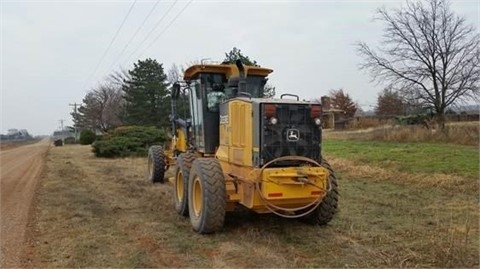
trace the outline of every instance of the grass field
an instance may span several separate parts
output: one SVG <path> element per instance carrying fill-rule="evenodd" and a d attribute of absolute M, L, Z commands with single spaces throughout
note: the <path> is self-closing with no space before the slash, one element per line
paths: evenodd
<path fill-rule="evenodd" d="M 448 144 L 474 146 L 479 147 L 480 145 L 480 122 L 476 121 L 472 122 L 455 122 L 447 123 L 444 129 L 428 129 L 421 125 L 398 126 L 391 123 L 380 126 L 372 126 L 366 129 L 354 130 L 336 131 L 328 130 L 324 131 L 324 135 L 327 140 L 333 139 L 375 141 L 406 142 L 411 142 L 415 143 L 422 142 L 426 142 L 440 144 Z"/>
<path fill-rule="evenodd" d="M 173 209 L 170 185 L 151 185 L 146 180 L 146 159 L 130 158 L 110 160 L 94 158 L 89 146 L 68 146 L 52 148 L 48 157 L 46 171 L 37 197 L 36 224 L 33 228 L 35 241 L 29 257 L 30 266 L 39 267 L 267 267 L 479 267 L 479 206 L 478 178 L 473 175 L 478 172 L 478 149 L 476 170 L 468 163 L 466 171 L 450 168 L 438 171 L 421 159 L 417 168 L 410 168 L 402 161 L 411 156 L 418 158 L 432 157 L 419 146 L 401 146 L 391 152 L 383 145 L 367 148 L 372 144 L 344 144 L 338 141 L 324 143 L 324 151 L 339 175 L 340 193 L 340 209 L 336 217 L 329 225 L 322 227 L 310 226 L 294 220 L 287 220 L 269 215 L 258 215 L 242 211 L 228 214 L 224 230 L 214 235 L 197 235 L 191 229 L 188 219 L 178 216 Z M 450 158 L 452 149 L 445 147 L 431 153 L 447 157 L 452 168 L 462 164 L 472 154 L 470 148 L 457 147 L 460 158 Z M 385 161 L 378 156 L 392 153 L 396 157 Z M 433 166 L 442 167 L 441 157 L 438 159 Z M 364 150 L 362 157 L 355 157 Z"/>
<path fill-rule="evenodd" d="M 337 140 L 325 140 L 323 143 L 323 150 L 327 155 L 351 160 L 357 163 L 383 167 L 385 168 L 415 173 L 440 173 L 465 177 L 471 179 L 478 180 L 479 172 L 479 150 L 475 147 L 453 145 L 451 144 L 425 143 L 406 143 L 375 141 Z"/>

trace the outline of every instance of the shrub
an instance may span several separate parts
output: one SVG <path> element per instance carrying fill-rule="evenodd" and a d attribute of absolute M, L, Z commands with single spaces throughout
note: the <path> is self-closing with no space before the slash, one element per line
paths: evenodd
<path fill-rule="evenodd" d="M 95 141 L 96 137 L 95 133 L 92 131 L 88 129 L 85 129 L 81 131 L 79 141 L 81 145 L 89 145 L 93 143 Z"/>
<path fill-rule="evenodd" d="M 92 144 L 94 154 L 98 157 L 106 157 L 108 158 L 134 156 L 146 156 L 148 152 L 148 146 L 155 144 L 162 144 L 167 140 L 167 136 L 165 132 L 155 127 L 131 126 L 126 127 L 119 127 L 103 135 L 101 139 L 96 141 Z"/>
<path fill-rule="evenodd" d="M 57 148 L 59 146 L 63 146 L 63 142 L 62 139 L 58 139 L 54 141 L 54 144 Z"/>
<path fill-rule="evenodd" d="M 75 137 L 68 137 L 64 139 L 64 143 L 65 145 L 70 144 L 75 144 Z"/>

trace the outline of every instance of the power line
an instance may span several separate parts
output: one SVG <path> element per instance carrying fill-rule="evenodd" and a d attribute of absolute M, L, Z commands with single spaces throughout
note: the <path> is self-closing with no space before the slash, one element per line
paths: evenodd
<path fill-rule="evenodd" d="M 143 53 L 155 43 L 170 27 L 178 18 L 186 9 L 192 2 L 194 0 L 190 0 L 170 22 L 160 33 L 142 52 L 139 56 L 143 55 Z"/>
<path fill-rule="evenodd" d="M 130 39 L 124 47 L 120 54 L 116 57 L 114 61 L 110 67 L 110 71 L 112 69 L 115 63 L 119 60 L 133 40 L 137 35 L 148 19 L 156 8 L 160 2 L 160 0 L 157 0 L 156 2 L 150 10 L 149 12 L 143 21 L 137 29 L 135 33 L 132 35 Z"/>
<path fill-rule="evenodd" d="M 155 25 L 152 29 L 145 37 L 140 43 L 134 51 L 130 54 L 126 60 L 127 61 L 136 53 L 145 42 L 152 33 L 157 29 L 160 24 L 170 12 L 175 5 L 178 1 L 179 0 L 175 0 L 169 7 L 162 17 L 160 19 Z"/>
<path fill-rule="evenodd" d="M 100 65 L 106 56 L 112 45 L 116 39 L 120 31 L 123 27 L 133 8 L 137 1 L 138 0 L 135 0 L 130 7 L 120 26 L 118 28 L 110 43 L 102 56 L 96 66 L 94 70 L 87 80 L 85 82 L 82 88 L 84 88 L 89 81 L 93 78 L 97 71 Z"/>

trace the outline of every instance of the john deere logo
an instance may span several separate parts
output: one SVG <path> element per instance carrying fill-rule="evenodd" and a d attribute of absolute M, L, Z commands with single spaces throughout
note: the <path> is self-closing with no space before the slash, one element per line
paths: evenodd
<path fill-rule="evenodd" d="M 294 142 L 298 141 L 300 137 L 299 131 L 296 129 L 291 129 L 287 130 L 287 141 Z"/>

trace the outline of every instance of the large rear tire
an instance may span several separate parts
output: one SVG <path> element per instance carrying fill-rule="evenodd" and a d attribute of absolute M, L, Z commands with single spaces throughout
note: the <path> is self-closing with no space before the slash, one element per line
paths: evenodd
<path fill-rule="evenodd" d="M 188 185 L 188 196 L 189 214 L 192 226 L 195 231 L 200 234 L 213 233 L 219 231 L 223 228 L 225 216 L 226 204 L 226 190 L 224 176 L 219 162 L 213 158 L 199 158 L 194 161 L 190 173 Z"/>
<path fill-rule="evenodd" d="M 338 203 L 338 185 L 336 176 L 331 166 L 326 160 L 322 160 L 321 165 L 329 171 L 329 182 L 331 189 L 326 195 L 316 209 L 309 214 L 302 218 L 302 220 L 310 224 L 325 225 L 330 222 L 333 218 L 337 211 Z"/>
<path fill-rule="evenodd" d="M 162 147 L 160 146 L 152 146 L 149 148 L 148 155 L 148 180 L 153 183 L 159 182 L 164 184 L 165 178 L 164 178 L 167 165 L 166 164 L 164 151 Z"/>
<path fill-rule="evenodd" d="M 177 213 L 183 216 L 188 216 L 189 213 L 188 208 L 188 181 L 192 164 L 195 159 L 195 155 L 191 153 L 182 153 L 177 157 L 175 169 L 174 192 L 173 196 L 175 209 Z"/>

